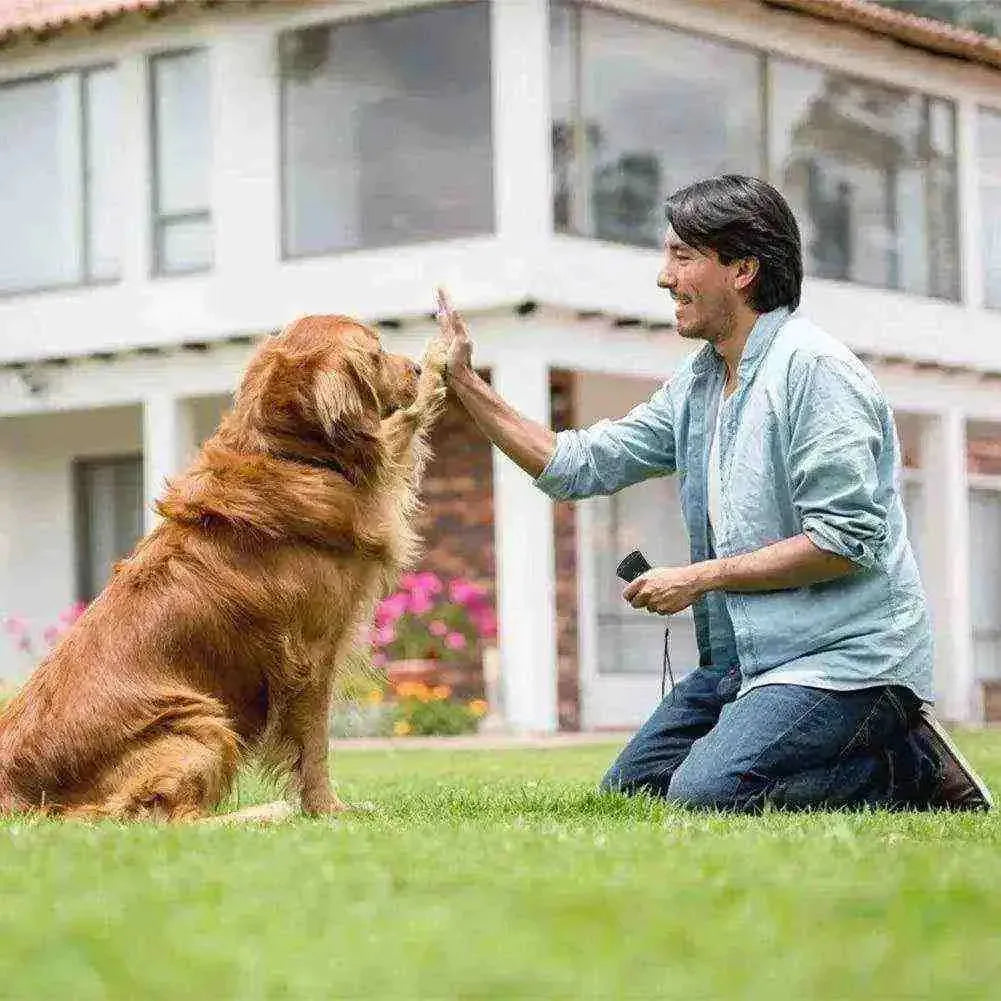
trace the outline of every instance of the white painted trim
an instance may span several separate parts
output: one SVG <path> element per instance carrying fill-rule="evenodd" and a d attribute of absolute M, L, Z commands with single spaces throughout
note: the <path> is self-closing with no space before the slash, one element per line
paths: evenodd
<path fill-rule="evenodd" d="M 557 728 L 557 672 L 554 529 L 553 503 L 535 487 L 530 478 L 495 447 L 493 451 L 493 490 L 501 678 L 506 722 L 514 731 L 549 732 Z M 507 353 L 492 366 L 492 382 L 497 392 L 526 416 L 548 427 L 550 422 L 549 369 L 539 357 Z"/>

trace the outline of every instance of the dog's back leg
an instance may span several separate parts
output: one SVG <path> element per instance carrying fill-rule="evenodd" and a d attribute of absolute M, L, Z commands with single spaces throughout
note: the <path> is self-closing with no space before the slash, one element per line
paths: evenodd
<path fill-rule="evenodd" d="M 131 747 L 102 776 L 97 785 L 100 793 L 93 801 L 77 805 L 67 812 L 69 816 L 164 820 L 171 822 L 191 821 L 207 815 L 227 793 L 235 776 L 241 757 L 239 738 L 225 720 L 211 716 L 187 718 L 175 729 L 150 733 L 139 743 Z"/>

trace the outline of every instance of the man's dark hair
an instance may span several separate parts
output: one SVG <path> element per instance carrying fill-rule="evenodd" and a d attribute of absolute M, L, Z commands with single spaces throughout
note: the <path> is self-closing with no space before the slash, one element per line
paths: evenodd
<path fill-rule="evenodd" d="M 665 211 L 667 220 L 679 238 L 693 248 L 713 250 L 724 265 L 745 257 L 757 258 L 760 269 L 749 292 L 748 305 L 761 314 L 785 305 L 794 310 L 799 306 L 803 273 L 800 232 L 794 216 L 786 201 L 775 188 L 758 178 L 728 174 L 701 180 L 677 191 L 667 199 Z"/>

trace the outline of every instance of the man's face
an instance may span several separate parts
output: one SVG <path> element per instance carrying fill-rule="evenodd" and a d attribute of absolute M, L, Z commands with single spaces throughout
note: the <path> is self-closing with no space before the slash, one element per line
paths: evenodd
<path fill-rule="evenodd" d="M 678 333 L 684 338 L 701 339 L 714 343 L 726 334 L 737 309 L 742 300 L 734 285 L 735 262 L 730 265 L 723 265 L 714 251 L 693 248 L 681 240 L 670 226 L 665 237 L 665 263 L 657 278 L 658 287 L 669 290 L 676 304 L 676 321 Z"/>

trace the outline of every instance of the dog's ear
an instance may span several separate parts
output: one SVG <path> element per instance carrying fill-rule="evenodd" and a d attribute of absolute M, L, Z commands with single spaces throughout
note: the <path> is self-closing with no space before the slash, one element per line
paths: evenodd
<path fill-rule="evenodd" d="M 359 484 L 368 484 L 374 479 L 384 462 L 385 457 L 383 444 L 380 434 L 380 419 L 377 396 L 361 387 L 361 380 L 340 368 L 317 372 L 314 383 L 314 405 L 318 420 L 338 462 L 352 481 Z"/>

